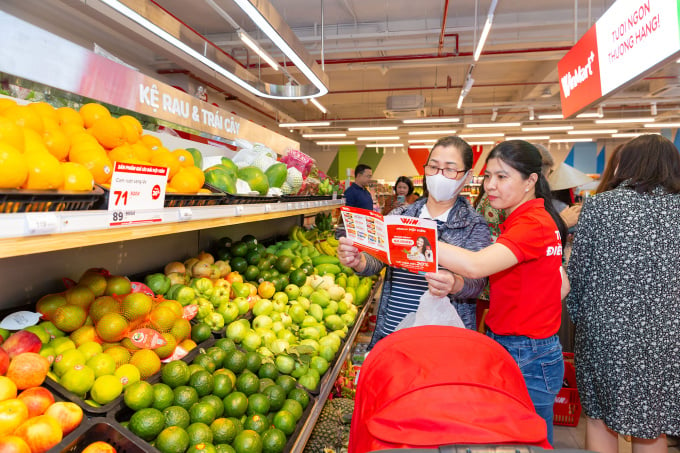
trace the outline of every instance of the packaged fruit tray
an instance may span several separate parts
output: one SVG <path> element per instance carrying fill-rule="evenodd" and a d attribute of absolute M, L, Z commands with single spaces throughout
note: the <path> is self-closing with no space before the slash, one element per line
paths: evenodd
<path fill-rule="evenodd" d="M 94 209 L 100 204 L 104 194 L 104 190 L 97 186 L 93 190 L 88 192 L 47 190 L 43 191 L 33 190 L 18 190 L 6 189 L 0 190 L 0 213 L 48 212 L 63 211 L 76 211 Z"/>
<path fill-rule="evenodd" d="M 224 204 L 224 200 L 225 194 L 217 189 L 207 184 L 202 187 L 211 191 L 211 193 L 187 194 L 166 192 L 164 203 L 164 207 L 183 207 L 206 206 L 212 206 Z M 102 188 L 103 196 L 96 208 L 99 209 L 107 209 L 109 201 L 109 190 L 105 188 Z"/>
<path fill-rule="evenodd" d="M 95 418 L 72 433 L 59 444 L 47 453 L 77 453 L 81 452 L 89 445 L 95 442 L 106 442 L 114 448 L 117 453 L 143 453 L 149 451 L 151 447 L 140 439 L 111 420 L 103 418 Z"/>
<path fill-rule="evenodd" d="M 237 195 L 226 193 L 223 204 L 229 205 L 244 204 L 253 204 L 272 203 L 276 203 L 280 201 L 280 197 L 272 196 L 250 195 L 245 194 L 241 195 Z"/>

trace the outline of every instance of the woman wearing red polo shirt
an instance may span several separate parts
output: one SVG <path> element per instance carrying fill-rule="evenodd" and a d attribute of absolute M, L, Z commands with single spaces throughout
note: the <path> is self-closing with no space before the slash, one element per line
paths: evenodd
<path fill-rule="evenodd" d="M 484 178 L 484 187 L 492 208 L 505 209 L 506 219 L 501 226 L 501 233 L 495 243 L 477 252 L 467 250 L 439 242 L 439 264 L 463 277 L 478 278 L 489 276 L 490 286 L 490 307 L 486 318 L 487 334 L 505 347 L 518 363 L 537 413 L 547 422 L 548 440 L 552 443 L 553 400 L 562 386 L 564 369 L 561 346 L 557 334 L 561 319 L 561 300 L 568 291 L 568 282 L 562 270 L 562 238 L 566 237 L 565 225 L 551 203 L 550 187 L 541 171 L 541 154 L 534 145 L 520 140 L 511 140 L 498 144 L 488 156 Z M 437 279 L 437 274 L 428 274 L 429 289 L 436 296 L 446 290 Z"/>

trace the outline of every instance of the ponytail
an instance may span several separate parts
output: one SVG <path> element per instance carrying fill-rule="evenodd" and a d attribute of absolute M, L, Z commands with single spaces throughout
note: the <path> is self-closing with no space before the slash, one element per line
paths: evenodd
<path fill-rule="evenodd" d="M 544 201 L 544 205 L 546 210 L 553 219 L 559 231 L 563 249 L 566 244 L 568 232 L 568 229 L 560 215 L 555 208 L 552 202 L 553 198 L 551 192 L 548 181 L 542 173 L 539 173 L 537 182 L 535 186 L 535 192 L 536 198 L 542 198 Z"/>

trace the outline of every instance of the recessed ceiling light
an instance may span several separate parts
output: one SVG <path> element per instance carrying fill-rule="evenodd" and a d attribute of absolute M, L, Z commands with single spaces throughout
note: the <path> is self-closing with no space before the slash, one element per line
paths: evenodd
<path fill-rule="evenodd" d="M 460 118 L 454 117 L 449 117 L 445 118 L 441 117 L 440 118 L 432 117 L 434 118 L 410 119 L 401 121 L 405 124 L 416 124 L 439 123 L 456 123 L 460 122 Z"/>
<path fill-rule="evenodd" d="M 398 130 L 398 126 L 381 126 L 377 127 L 352 127 L 348 128 L 348 131 L 354 131 L 352 132 L 361 131 L 391 131 Z"/>
<path fill-rule="evenodd" d="M 590 142 L 594 141 L 590 138 L 571 138 L 567 139 L 553 139 L 549 140 L 549 142 L 554 143 L 560 143 L 581 142 Z"/>
<path fill-rule="evenodd" d="M 392 143 L 388 144 L 366 144 L 365 147 L 370 148 L 376 148 L 380 147 L 389 148 L 393 148 L 402 147 L 403 145 L 404 144 L 399 144 Z"/>
<path fill-rule="evenodd" d="M 364 141 L 385 140 L 399 140 L 400 136 L 374 136 L 370 137 L 357 137 L 356 139 L 359 141 Z"/>
<path fill-rule="evenodd" d="M 505 134 L 501 132 L 497 133 L 490 133 L 468 134 L 461 134 L 460 137 L 465 139 L 470 138 L 487 138 L 498 137 L 502 138 Z"/>
<path fill-rule="evenodd" d="M 454 130 L 425 130 L 423 131 L 414 131 L 407 133 L 410 135 L 431 135 L 438 134 L 442 135 L 449 134 L 454 134 L 458 131 Z"/>
<path fill-rule="evenodd" d="M 549 140 L 551 136 L 521 136 L 511 137 L 507 136 L 506 135 L 505 140 Z"/>
<path fill-rule="evenodd" d="M 567 134 L 572 135 L 582 135 L 603 134 L 613 134 L 618 132 L 618 130 L 614 129 L 594 129 L 592 130 L 576 130 L 568 131 Z"/>
<path fill-rule="evenodd" d="M 466 128 L 479 128 L 500 127 L 517 127 L 521 126 L 521 122 L 506 122 L 504 123 L 474 123 L 465 125 Z"/>
<path fill-rule="evenodd" d="M 315 143 L 318 145 L 346 145 L 355 144 L 355 141 L 351 140 L 347 140 L 349 141 L 319 141 Z"/>
<path fill-rule="evenodd" d="M 324 121 L 326 122 L 309 122 L 287 123 L 281 123 L 280 122 L 279 127 L 288 127 L 292 128 L 299 127 L 317 127 L 330 126 L 331 123 L 328 121 Z"/>
<path fill-rule="evenodd" d="M 633 118 L 603 119 L 595 120 L 595 124 L 608 124 L 629 123 L 651 123 L 655 121 L 655 118 L 651 117 L 643 117 L 641 118 Z"/>
<path fill-rule="evenodd" d="M 304 138 L 332 138 L 345 137 L 348 135 L 345 133 L 319 133 L 317 134 L 302 134 L 303 139 Z"/>
<path fill-rule="evenodd" d="M 570 126 L 546 126 L 526 127 L 522 127 L 521 130 L 525 132 L 551 131 L 564 131 L 573 130 L 573 126 L 569 125 Z"/>
<path fill-rule="evenodd" d="M 646 128 L 678 128 L 680 127 L 680 123 L 676 122 L 672 123 L 662 123 L 644 124 L 645 129 Z"/>

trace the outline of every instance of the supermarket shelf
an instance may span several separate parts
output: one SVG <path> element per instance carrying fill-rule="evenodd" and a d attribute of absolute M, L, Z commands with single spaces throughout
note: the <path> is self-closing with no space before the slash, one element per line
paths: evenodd
<path fill-rule="evenodd" d="M 138 239 L 184 232 L 274 219 L 300 215 L 307 215 L 334 208 L 343 204 L 342 200 L 321 200 L 315 201 L 290 202 L 244 205 L 211 206 L 184 208 L 167 208 L 146 212 L 156 220 L 152 224 L 140 226 L 111 226 L 111 213 L 107 211 L 77 211 L 5 214 L 0 215 L 0 258 L 4 258 L 123 241 Z"/>
<path fill-rule="evenodd" d="M 308 440 L 326 402 L 335 381 L 342 368 L 344 363 L 351 353 L 353 349 L 355 340 L 360 328 L 376 297 L 383 282 L 382 277 L 374 283 L 371 295 L 357 317 L 356 322 L 351 331 L 347 335 L 346 340 L 332 369 L 326 373 L 319 385 L 320 391 L 313 406 L 309 416 L 306 420 L 298 437 L 290 450 L 291 453 L 301 453 L 304 449 Z"/>

